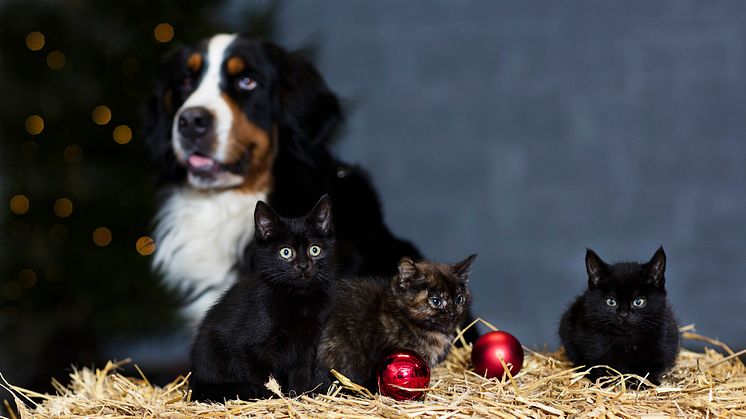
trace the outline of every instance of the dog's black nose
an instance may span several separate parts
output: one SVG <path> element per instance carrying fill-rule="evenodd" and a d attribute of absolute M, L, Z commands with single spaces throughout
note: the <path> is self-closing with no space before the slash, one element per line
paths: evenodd
<path fill-rule="evenodd" d="M 188 138 L 198 138 L 203 136 L 210 131 L 212 127 L 213 119 L 211 113 L 206 109 L 202 107 L 192 107 L 183 110 L 178 119 L 178 129 L 179 133 Z"/>

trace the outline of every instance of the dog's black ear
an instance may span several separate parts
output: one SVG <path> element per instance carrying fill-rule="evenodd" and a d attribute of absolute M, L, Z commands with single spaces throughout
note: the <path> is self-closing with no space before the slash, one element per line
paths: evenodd
<path fill-rule="evenodd" d="M 293 131 L 297 139 L 306 143 L 298 146 L 310 145 L 314 146 L 327 144 L 342 121 L 342 113 L 339 101 L 336 95 L 330 90 L 321 76 L 311 63 L 299 53 L 290 53 L 278 46 L 269 42 L 265 42 L 264 47 L 277 70 L 278 78 L 278 98 L 275 115 L 283 126 Z"/>
<path fill-rule="evenodd" d="M 152 93 L 145 110 L 142 136 L 145 140 L 150 152 L 153 161 L 161 171 L 161 181 L 175 180 L 184 176 L 184 169 L 177 163 L 171 144 L 173 119 L 176 112 L 183 101 L 179 87 L 187 75 L 185 63 L 189 50 L 185 47 L 178 47 L 168 53 L 157 68 L 153 84 Z"/>

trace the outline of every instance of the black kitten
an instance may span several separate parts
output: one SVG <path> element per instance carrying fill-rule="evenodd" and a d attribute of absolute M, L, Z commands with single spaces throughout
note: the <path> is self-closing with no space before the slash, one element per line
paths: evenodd
<path fill-rule="evenodd" d="M 648 263 L 618 263 L 608 266 L 591 250 L 587 249 L 586 262 L 588 277 L 588 288 L 562 316 L 559 333 L 569 359 L 577 366 L 607 365 L 622 373 L 633 373 L 647 378 L 654 384 L 659 385 L 661 374 L 674 365 L 679 348 L 679 334 L 675 318 L 666 297 L 665 282 L 665 273 L 666 256 L 661 246 Z M 591 370 L 590 377 L 594 381 L 602 376 L 611 375 L 612 371 L 596 368 Z"/>
<path fill-rule="evenodd" d="M 192 348 L 191 357 L 192 368 L 191 387 L 194 399 L 219 402 L 237 397 L 246 399 L 271 396 L 265 385 L 271 375 L 277 380 L 284 391 L 300 393 L 313 389 L 314 364 L 320 335 L 328 315 L 333 281 L 335 277 L 334 243 L 330 199 L 326 194 L 306 217 L 288 219 L 279 217 L 265 202 L 258 202 L 255 211 L 256 238 L 253 259 L 254 273 L 237 281 L 208 313 L 200 327 Z"/>
<path fill-rule="evenodd" d="M 470 268 L 476 255 L 471 255 L 463 261 L 453 265 L 430 262 L 414 262 L 408 258 L 401 259 L 398 268 L 398 274 L 392 278 L 372 278 L 338 282 L 332 312 L 323 333 L 319 350 L 319 380 L 327 384 L 331 381 L 330 370 L 334 369 L 373 392 L 377 391 L 376 368 L 383 357 L 398 349 L 412 350 L 424 358 L 431 367 L 444 359 L 457 327 L 467 315 L 471 297 L 467 286 Z"/>

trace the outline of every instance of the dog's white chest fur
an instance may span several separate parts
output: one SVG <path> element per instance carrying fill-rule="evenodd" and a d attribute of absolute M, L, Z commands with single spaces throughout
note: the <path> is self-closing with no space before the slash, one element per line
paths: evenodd
<path fill-rule="evenodd" d="M 257 201 L 266 199 L 266 193 L 247 193 L 230 190 L 222 191 L 201 191 L 187 186 L 174 191 L 161 208 L 156 219 L 154 267 L 162 274 L 166 284 L 186 294 L 188 303 L 182 308 L 182 315 L 196 328 L 206 312 L 236 279 L 236 265 L 245 248 L 254 236 L 254 211 Z"/>

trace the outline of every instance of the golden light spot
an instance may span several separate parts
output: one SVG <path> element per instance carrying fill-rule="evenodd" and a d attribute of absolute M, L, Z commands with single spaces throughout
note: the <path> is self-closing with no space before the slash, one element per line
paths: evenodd
<path fill-rule="evenodd" d="M 201 69 L 202 63 L 202 58 L 201 54 L 197 53 L 192 53 L 189 57 L 187 61 L 187 68 L 193 72 L 197 73 Z"/>
<path fill-rule="evenodd" d="M 164 92 L 162 104 L 163 108 L 163 110 L 170 114 L 172 112 L 173 108 L 173 93 L 172 89 L 169 88 Z"/>
<path fill-rule="evenodd" d="M 62 224 L 54 224 L 50 229 L 50 235 L 53 240 L 59 242 L 63 242 L 67 239 L 68 235 L 68 230 L 66 226 Z"/>
<path fill-rule="evenodd" d="M 61 218 L 65 218 L 71 215 L 73 209 L 73 205 L 71 200 L 67 198 L 60 198 L 55 201 L 53 207 L 54 213 Z"/>
<path fill-rule="evenodd" d="M 112 239 L 112 233 L 108 228 L 104 227 L 100 227 L 95 229 L 92 235 L 93 242 L 99 247 L 103 247 L 107 246 L 111 243 Z"/>
<path fill-rule="evenodd" d="M 3 288 L 3 296 L 10 300 L 14 300 L 19 298 L 21 294 L 22 290 L 21 283 L 15 280 L 7 281 Z"/>
<path fill-rule="evenodd" d="M 155 242 L 151 237 L 147 236 L 143 236 L 138 239 L 136 243 L 136 249 L 139 254 L 145 256 L 151 255 L 155 250 Z"/>
<path fill-rule="evenodd" d="M 160 23 L 155 27 L 154 31 L 154 35 L 155 39 L 159 42 L 164 43 L 168 42 L 172 40 L 174 36 L 174 28 L 170 24 L 166 23 Z"/>
<path fill-rule="evenodd" d="M 30 204 L 29 199 L 24 195 L 16 195 L 11 198 L 10 203 L 10 208 L 12 212 L 18 215 L 24 214 L 29 210 Z"/>
<path fill-rule="evenodd" d="M 119 144 L 126 144 L 130 142 L 132 138 L 132 130 L 126 125 L 119 125 L 114 129 L 113 133 L 113 137 L 115 141 Z"/>
<path fill-rule="evenodd" d="M 234 56 L 229 59 L 226 63 L 226 68 L 229 75 L 236 75 L 242 72 L 245 68 L 245 64 L 243 60 L 239 57 Z"/>
<path fill-rule="evenodd" d="M 47 64 L 50 69 L 54 70 L 58 70 L 62 69 L 65 65 L 66 61 L 66 56 L 59 50 L 50 52 L 47 56 Z"/>
<path fill-rule="evenodd" d="M 25 288 L 31 288 L 36 284 L 37 280 L 37 276 L 35 272 L 31 269 L 24 269 L 19 272 L 18 279 L 21 285 Z"/>
<path fill-rule="evenodd" d="M 42 33 L 37 31 L 34 31 L 27 34 L 25 41 L 27 48 L 33 51 L 37 51 L 43 48 L 45 44 L 45 37 Z"/>
<path fill-rule="evenodd" d="M 41 133 L 44 129 L 44 122 L 43 118 L 38 115 L 32 115 L 27 117 L 25 121 L 25 128 L 28 133 L 32 135 L 37 135 Z"/>
<path fill-rule="evenodd" d="M 67 146 L 64 150 L 63 154 L 64 158 L 68 163 L 75 164 L 79 163 L 82 159 L 82 150 L 80 146 L 76 144 L 72 144 Z"/>
<path fill-rule="evenodd" d="M 92 118 L 95 123 L 99 125 L 105 125 L 109 123 L 112 117 L 111 110 L 107 106 L 103 105 L 99 105 L 93 109 L 92 114 Z"/>
<path fill-rule="evenodd" d="M 50 282 L 56 282 L 62 279 L 64 271 L 59 265 L 55 263 L 51 263 L 46 267 L 45 271 L 45 275 Z"/>

